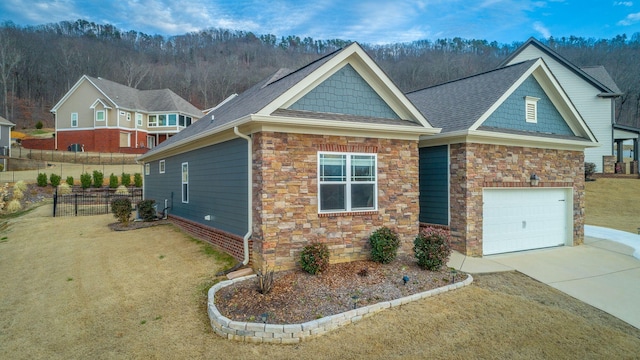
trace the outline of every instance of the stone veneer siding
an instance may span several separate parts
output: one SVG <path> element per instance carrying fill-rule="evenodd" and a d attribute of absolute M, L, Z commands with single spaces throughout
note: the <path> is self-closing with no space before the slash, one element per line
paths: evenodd
<path fill-rule="evenodd" d="M 401 251 L 410 251 L 413 240 L 419 231 L 418 154 L 418 141 L 284 133 L 261 132 L 253 134 L 253 250 L 255 266 L 280 270 L 291 269 L 297 266 L 300 251 L 304 246 L 313 242 L 322 242 L 328 245 L 331 253 L 330 262 L 335 263 L 365 259 L 369 257 L 368 238 L 373 231 L 382 226 L 390 227 L 398 233 L 401 240 Z M 378 211 L 325 214 L 318 214 L 318 195 L 317 160 L 319 151 L 377 153 Z"/>
<path fill-rule="evenodd" d="M 482 256 L 483 188 L 494 187 L 517 187 L 526 188 L 531 187 L 529 177 L 535 172 L 541 179 L 538 187 L 568 187 L 573 189 L 573 245 L 583 244 L 584 234 L 584 153 L 579 151 L 570 151 L 484 144 L 465 143 L 450 145 L 450 227 L 453 248 L 464 254 L 472 256 Z"/>

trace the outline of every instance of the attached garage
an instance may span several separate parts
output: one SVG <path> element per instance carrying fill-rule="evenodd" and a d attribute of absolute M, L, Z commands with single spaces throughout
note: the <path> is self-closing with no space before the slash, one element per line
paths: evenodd
<path fill-rule="evenodd" d="M 573 216 L 572 188 L 510 188 L 488 189 L 484 188 L 483 193 L 483 255 L 488 255 L 572 244 Z"/>

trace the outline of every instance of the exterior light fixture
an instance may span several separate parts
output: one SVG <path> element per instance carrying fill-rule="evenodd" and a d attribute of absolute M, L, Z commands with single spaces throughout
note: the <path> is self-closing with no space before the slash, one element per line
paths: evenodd
<path fill-rule="evenodd" d="M 264 313 L 260 315 L 262 322 L 266 324 L 268 317 L 268 313 Z"/>
<path fill-rule="evenodd" d="M 535 174 L 532 174 L 530 178 L 530 182 L 531 186 L 538 186 L 540 179 L 540 177 L 534 173 Z"/>
<path fill-rule="evenodd" d="M 407 275 L 404 275 L 402 279 L 405 286 L 407 284 L 410 279 L 409 278 Z"/>
<path fill-rule="evenodd" d="M 357 304 L 359 300 L 359 296 L 356 294 L 351 297 L 353 301 L 353 308 L 355 309 L 357 308 Z"/>

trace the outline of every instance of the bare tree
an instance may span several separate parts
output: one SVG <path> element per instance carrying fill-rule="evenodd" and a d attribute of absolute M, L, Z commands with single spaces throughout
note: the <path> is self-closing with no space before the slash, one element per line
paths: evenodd
<path fill-rule="evenodd" d="M 13 76 L 13 72 L 21 59 L 21 55 L 16 46 L 15 45 L 15 41 L 13 37 L 8 36 L 8 29 L 0 29 L 0 81 L 2 82 L 3 90 L 4 117 L 9 119 L 8 92 L 9 79 L 16 78 Z"/>

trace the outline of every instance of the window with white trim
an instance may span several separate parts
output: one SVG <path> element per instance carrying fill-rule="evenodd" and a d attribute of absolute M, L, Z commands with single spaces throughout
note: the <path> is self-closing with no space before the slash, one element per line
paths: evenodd
<path fill-rule="evenodd" d="M 159 163 L 159 173 L 164 174 L 165 172 L 165 160 L 160 160 Z"/>
<path fill-rule="evenodd" d="M 150 175 L 150 163 L 146 163 L 145 166 L 145 175 Z"/>
<path fill-rule="evenodd" d="M 104 121 L 105 119 L 105 111 L 103 110 L 98 110 L 95 112 L 96 120 L 97 121 Z"/>
<path fill-rule="evenodd" d="M 368 211 L 377 209 L 377 154 L 319 152 L 318 157 L 318 200 L 319 212 L 335 212 Z"/>
<path fill-rule="evenodd" d="M 78 127 L 78 113 L 74 113 L 76 112 L 72 113 L 71 114 L 71 127 Z"/>
<path fill-rule="evenodd" d="M 136 116 L 136 122 L 137 126 L 142 126 L 143 124 L 143 118 L 142 114 L 137 113 Z"/>
<path fill-rule="evenodd" d="M 528 96 L 525 97 L 525 102 L 526 122 L 531 123 L 537 123 L 537 103 L 540 98 L 539 98 Z"/>
<path fill-rule="evenodd" d="M 183 203 L 187 203 L 189 202 L 189 198 L 188 167 L 188 163 L 186 163 L 188 162 L 182 163 L 182 201 Z"/>

